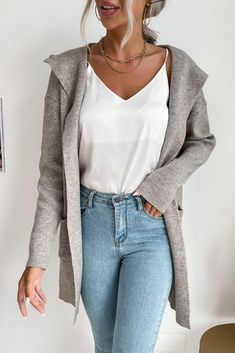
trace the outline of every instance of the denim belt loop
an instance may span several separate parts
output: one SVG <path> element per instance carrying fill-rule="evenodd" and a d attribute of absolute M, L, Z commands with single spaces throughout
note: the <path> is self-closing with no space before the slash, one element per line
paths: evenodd
<path fill-rule="evenodd" d="M 89 194 L 88 199 L 88 207 L 91 208 L 93 207 L 93 197 L 96 192 L 96 190 L 92 190 Z"/>
<path fill-rule="evenodd" d="M 137 195 L 133 196 L 136 198 L 137 203 L 137 207 L 138 211 L 142 210 L 143 209 L 143 205 L 141 196 Z"/>

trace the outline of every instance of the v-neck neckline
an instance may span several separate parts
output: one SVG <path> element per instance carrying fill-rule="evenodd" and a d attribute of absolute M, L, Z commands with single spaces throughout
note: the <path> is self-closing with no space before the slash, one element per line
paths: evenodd
<path fill-rule="evenodd" d="M 100 85 L 102 85 L 107 92 L 113 97 L 120 101 L 125 103 L 130 102 L 143 93 L 147 90 L 160 75 L 163 69 L 167 70 L 166 69 L 166 61 L 169 51 L 170 50 L 166 47 L 165 46 L 165 50 L 166 52 L 164 62 L 159 70 L 155 74 L 148 83 L 139 90 L 133 95 L 126 99 L 123 98 L 116 93 L 105 84 L 97 74 L 92 66 L 88 61 L 88 48 L 86 54 L 87 54 L 86 58 L 86 62 L 87 68 L 87 70 L 90 65 L 90 69 L 98 81 Z M 88 46 L 91 46 L 89 45 L 94 43 L 88 43 Z"/>

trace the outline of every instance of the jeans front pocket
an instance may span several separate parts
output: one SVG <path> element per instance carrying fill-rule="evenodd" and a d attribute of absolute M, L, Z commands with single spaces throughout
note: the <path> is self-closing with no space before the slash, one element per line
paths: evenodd
<path fill-rule="evenodd" d="M 155 216 L 153 216 L 149 213 L 148 212 L 145 208 L 145 201 L 146 201 L 144 197 L 141 194 L 140 196 L 142 203 L 142 212 L 144 212 L 150 219 L 157 220 L 163 220 L 164 216 L 163 218 L 163 214 L 161 214 L 161 215 L 157 217 Z"/>
<path fill-rule="evenodd" d="M 85 216 L 88 210 L 88 208 L 84 206 L 81 206 L 81 217 Z"/>
<path fill-rule="evenodd" d="M 81 217 L 83 217 L 87 214 L 89 210 L 88 199 L 81 195 L 80 200 L 80 205 Z"/>

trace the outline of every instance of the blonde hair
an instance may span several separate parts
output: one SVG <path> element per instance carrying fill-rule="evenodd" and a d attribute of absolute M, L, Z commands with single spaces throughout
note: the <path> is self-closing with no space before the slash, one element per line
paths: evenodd
<path fill-rule="evenodd" d="M 120 48 L 123 48 L 126 43 L 130 37 L 132 33 L 134 25 L 134 18 L 132 10 L 132 5 L 135 0 L 125 0 L 125 7 L 127 14 L 128 22 L 127 26 L 127 30 L 122 40 Z M 90 51 L 88 44 L 85 39 L 85 22 L 90 11 L 93 2 L 95 6 L 95 0 L 87 0 L 82 16 L 80 24 L 80 31 L 81 35 L 84 40 L 89 51 Z M 150 6 L 147 7 L 147 11 L 145 13 L 145 18 L 149 18 L 158 15 L 161 10 L 165 7 L 166 0 L 158 1 L 153 1 Z M 143 22 L 142 29 L 142 34 L 144 39 L 149 43 L 156 43 L 158 38 L 157 32 L 152 30 Z M 144 17 L 144 12 L 143 15 Z"/>

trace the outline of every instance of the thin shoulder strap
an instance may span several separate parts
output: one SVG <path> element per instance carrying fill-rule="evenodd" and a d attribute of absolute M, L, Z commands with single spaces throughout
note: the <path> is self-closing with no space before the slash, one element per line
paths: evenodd
<path fill-rule="evenodd" d="M 166 48 L 166 53 L 164 63 L 165 64 L 167 60 L 168 54 L 168 48 Z"/>

